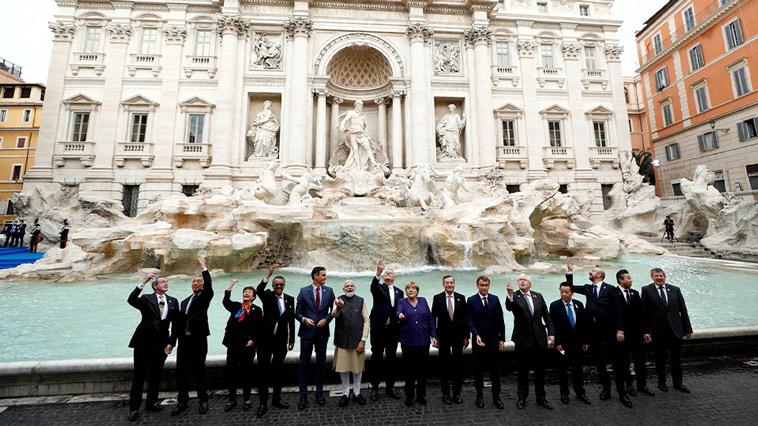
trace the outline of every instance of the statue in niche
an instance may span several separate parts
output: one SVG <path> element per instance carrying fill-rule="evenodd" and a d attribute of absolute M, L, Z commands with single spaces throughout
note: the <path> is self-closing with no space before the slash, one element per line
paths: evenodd
<path fill-rule="evenodd" d="M 263 69 L 279 69 L 281 61 L 281 43 L 273 41 L 267 36 L 258 34 L 253 43 L 253 54 L 251 61 L 255 67 Z"/>
<path fill-rule="evenodd" d="M 271 110 L 272 102 L 266 99 L 263 104 L 263 110 L 259 112 L 247 133 L 248 146 L 252 147 L 253 154 L 248 158 L 273 158 L 278 154 L 278 150 L 276 146 L 276 135 L 280 127 L 278 120 Z"/>
<path fill-rule="evenodd" d="M 456 111 L 456 105 L 450 104 L 448 113 L 446 113 L 438 123 L 436 127 L 437 139 L 438 139 L 437 156 L 438 160 L 453 160 L 462 159 L 461 150 L 461 145 L 460 132 L 465 126 L 466 119 L 461 117 Z"/>
<path fill-rule="evenodd" d="M 457 74 L 460 70 L 460 50 L 457 43 L 443 42 L 438 42 L 435 44 L 434 59 L 434 68 L 436 74 Z"/>

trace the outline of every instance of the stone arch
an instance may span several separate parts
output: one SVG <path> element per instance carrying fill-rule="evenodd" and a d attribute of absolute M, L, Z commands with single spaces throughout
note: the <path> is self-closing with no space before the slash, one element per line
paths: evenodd
<path fill-rule="evenodd" d="M 332 60 L 339 52 L 345 48 L 353 46 L 365 46 L 373 48 L 382 54 L 389 64 L 392 72 L 390 78 L 395 79 L 405 79 L 406 69 L 401 56 L 392 44 L 381 38 L 368 33 L 356 32 L 337 36 L 328 41 L 321 49 L 316 57 L 314 64 L 314 71 L 316 76 L 326 77 L 328 66 Z"/>

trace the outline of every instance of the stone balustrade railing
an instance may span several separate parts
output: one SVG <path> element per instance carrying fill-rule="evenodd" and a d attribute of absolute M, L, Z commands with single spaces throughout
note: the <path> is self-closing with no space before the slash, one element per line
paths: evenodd
<path fill-rule="evenodd" d="M 174 166 L 181 168 L 183 165 L 184 161 L 191 160 L 199 161 L 202 167 L 207 167 L 210 165 L 211 157 L 211 144 L 195 143 L 186 143 L 182 142 L 175 145 L 174 158 Z"/>
<path fill-rule="evenodd" d="M 126 160 L 132 159 L 141 160 L 143 167 L 150 167 L 154 158 L 153 151 L 153 142 L 118 142 L 115 156 L 114 157 L 115 163 L 117 167 L 124 167 Z"/>
<path fill-rule="evenodd" d="M 83 166 L 87 167 L 91 166 L 94 159 L 94 151 L 95 141 L 59 141 L 60 146 L 54 156 L 54 164 L 58 167 L 64 167 L 66 159 L 76 160 L 80 160 Z"/>

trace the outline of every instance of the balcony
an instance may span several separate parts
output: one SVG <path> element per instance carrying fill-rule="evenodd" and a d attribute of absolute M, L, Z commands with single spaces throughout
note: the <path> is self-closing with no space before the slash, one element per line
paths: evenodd
<path fill-rule="evenodd" d="M 129 74 L 133 78 L 138 70 L 143 69 L 151 71 L 154 78 L 159 76 L 162 67 L 160 63 L 161 54 L 131 54 L 129 63 L 127 66 Z"/>
<path fill-rule="evenodd" d="M 188 55 L 186 58 L 186 63 L 184 67 L 184 70 L 186 78 L 191 78 L 193 73 L 197 71 L 204 71 L 208 73 L 209 78 L 215 78 L 217 71 L 217 56 L 204 56 Z"/>
<path fill-rule="evenodd" d="M 528 165 L 528 158 L 527 147 L 521 146 L 497 146 L 497 159 L 501 167 L 505 168 L 508 163 L 517 163 L 520 169 L 526 169 Z"/>
<path fill-rule="evenodd" d="M 154 158 L 153 151 L 153 143 L 149 142 L 118 142 L 116 153 L 114 157 L 115 163 L 117 167 L 123 167 L 128 159 L 141 160 L 143 167 L 151 167 Z"/>
<path fill-rule="evenodd" d="M 573 147 L 557 147 L 549 146 L 543 148 L 543 162 L 546 169 L 553 169 L 556 162 L 561 162 L 566 163 L 566 169 L 573 169 L 575 166 L 575 159 Z"/>
<path fill-rule="evenodd" d="M 92 165 L 94 158 L 94 148 L 95 142 L 91 141 L 83 141 L 79 142 L 71 141 L 58 141 L 60 147 L 58 150 L 59 152 L 54 155 L 54 164 L 58 167 L 63 167 L 66 160 L 80 160 L 83 167 L 89 167 Z"/>
<path fill-rule="evenodd" d="M 520 76 L 518 72 L 518 68 L 516 66 L 506 65 L 492 65 L 492 77 L 493 83 L 497 83 L 500 80 L 511 80 L 513 87 L 517 87 L 520 79 Z"/>
<path fill-rule="evenodd" d="M 544 88 L 547 82 L 556 82 L 559 88 L 563 88 L 564 83 L 565 79 L 563 75 L 563 71 L 561 68 L 547 67 L 537 67 L 538 75 L 537 79 L 540 88 Z"/>
<path fill-rule="evenodd" d="M 618 149 L 615 147 L 602 147 L 594 146 L 589 148 L 590 152 L 590 163 L 593 169 L 597 169 L 601 163 L 605 162 L 609 162 L 614 169 L 619 169 L 619 164 Z"/>
<path fill-rule="evenodd" d="M 582 84 L 585 90 L 590 88 L 591 83 L 595 83 L 600 84 L 603 90 L 606 90 L 609 82 L 606 76 L 606 71 L 599 69 L 583 69 L 582 72 L 583 73 Z"/>
<path fill-rule="evenodd" d="M 174 163 L 175 167 L 179 168 L 183 167 L 184 161 L 191 160 L 199 161 L 201 166 L 205 168 L 209 167 L 211 160 L 211 144 L 193 143 L 177 143 L 175 148 L 174 157 Z"/>
<path fill-rule="evenodd" d="M 97 76 L 101 76 L 105 67 L 105 53 L 81 52 L 76 52 L 70 64 L 71 71 L 74 76 L 78 76 L 80 69 L 93 69 Z"/>

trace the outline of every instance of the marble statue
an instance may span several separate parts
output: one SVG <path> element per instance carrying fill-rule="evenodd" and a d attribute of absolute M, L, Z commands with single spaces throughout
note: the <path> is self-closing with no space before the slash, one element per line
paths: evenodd
<path fill-rule="evenodd" d="M 460 49 L 457 43 L 443 42 L 438 41 L 435 46 L 434 57 L 434 68 L 436 74 L 457 74 L 460 70 Z"/>
<path fill-rule="evenodd" d="M 253 147 L 253 154 L 248 158 L 266 158 L 275 157 L 278 152 L 276 145 L 276 135 L 280 127 L 278 120 L 271 110 L 272 105 L 271 101 L 266 100 L 263 104 L 263 110 L 258 113 L 247 134 L 248 144 Z"/>
<path fill-rule="evenodd" d="M 408 195 L 408 204 L 411 206 L 420 206 L 422 210 L 427 211 L 439 204 L 440 200 L 440 192 L 435 183 L 433 178 L 435 174 L 433 169 L 429 164 L 424 164 L 414 169 L 411 174 L 410 179 L 410 185 Z"/>
<path fill-rule="evenodd" d="M 303 201 L 311 199 L 310 190 L 319 190 L 323 188 L 320 181 L 320 176 L 306 172 L 301 176 L 299 177 L 294 187 L 292 187 L 287 204 L 289 206 L 294 206 L 301 205 Z"/>
<path fill-rule="evenodd" d="M 279 69 L 281 61 L 281 43 L 273 41 L 269 38 L 263 35 L 258 35 L 253 43 L 253 54 L 251 61 L 254 66 L 263 69 Z"/>
<path fill-rule="evenodd" d="M 467 185 L 465 177 L 463 175 L 463 168 L 459 166 L 448 174 L 442 192 L 442 208 L 448 208 L 453 207 L 461 202 L 460 198 L 458 194 L 459 190 L 463 190 L 467 192 L 471 192 L 471 188 Z"/>
<path fill-rule="evenodd" d="M 438 142 L 437 153 L 438 160 L 454 160 L 462 158 L 461 151 L 461 145 L 460 132 L 465 126 L 466 119 L 461 117 L 456 111 L 456 106 L 452 104 L 448 106 L 449 112 L 444 115 L 437 125 L 436 130 Z"/>

